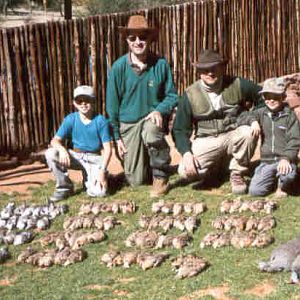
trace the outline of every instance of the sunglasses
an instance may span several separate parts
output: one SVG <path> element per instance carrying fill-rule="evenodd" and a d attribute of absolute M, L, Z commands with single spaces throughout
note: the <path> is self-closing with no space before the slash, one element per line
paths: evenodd
<path fill-rule="evenodd" d="M 145 35 L 129 35 L 127 38 L 127 40 L 131 42 L 135 42 L 137 39 L 138 37 L 139 41 L 144 42 L 148 40 L 148 37 Z"/>
<path fill-rule="evenodd" d="M 267 99 L 267 101 L 269 100 L 278 101 L 282 101 L 284 100 L 284 96 L 283 95 L 271 94 L 265 94 L 264 93 L 263 98 L 266 102 Z"/>

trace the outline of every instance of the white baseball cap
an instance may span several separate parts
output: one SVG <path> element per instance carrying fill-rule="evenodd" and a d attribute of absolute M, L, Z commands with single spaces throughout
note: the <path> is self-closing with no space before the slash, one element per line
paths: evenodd
<path fill-rule="evenodd" d="M 73 96 L 75 101 L 77 97 L 81 96 L 85 96 L 91 98 L 93 100 L 97 99 L 96 98 L 93 87 L 87 85 L 83 85 L 76 87 L 74 90 Z"/>

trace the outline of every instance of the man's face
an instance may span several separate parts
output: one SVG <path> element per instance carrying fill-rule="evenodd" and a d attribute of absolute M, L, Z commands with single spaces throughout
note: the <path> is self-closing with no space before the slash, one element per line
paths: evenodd
<path fill-rule="evenodd" d="M 129 46 L 130 51 L 134 54 L 138 56 L 140 56 L 146 54 L 148 51 L 150 43 L 149 36 L 148 36 L 144 33 L 138 33 L 140 34 L 136 34 L 128 35 L 126 39 Z"/>
<path fill-rule="evenodd" d="M 222 65 L 217 65 L 213 67 L 205 69 L 200 69 L 200 77 L 204 82 L 204 83 L 208 85 L 212 85 L 216 83 L 224 73 L 224 69 L 225 69 L 224 65 L 220 64 Z"/>
<path fill-rule="evenodd" d="M 93 113 L 93 106 L 94 100 L 89 97 L 85 96 L 78 96 L 73 102 L 74 105 L 78 111 L 84 115 L 89 115 L 92 111 Z"/>
<path fill-rule="evenodd" d="M 269 109 L 270 110 L 274 112 L 281 110 L 282 106 L 283 108 L 285 96 L 280 94 L 265 93 L 263 94 L 264 100 L 266 105 Z"/>

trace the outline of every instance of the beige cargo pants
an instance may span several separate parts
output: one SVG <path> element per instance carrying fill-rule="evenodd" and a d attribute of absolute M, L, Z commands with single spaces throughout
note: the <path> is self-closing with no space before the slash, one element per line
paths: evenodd
<path fill-rule="evenodd" d="M 232 172 L 242 173 L 248 170 L 248 166 L 254 152 L 256 146 L 257 138 L 252 136 L 250 126 L 240 126 L 234 130 L 221 134 L 217 136 L 201 137 L 196 138 L 192 143 L 192 152 L 196 157 L 200 164 L 201 168 L 199 175 L 200 178 L 214 170 L 218 170 L 218 166 L 224 166 L 224 162 L 229 161 L 229 170 Z M 181 177 L 187 178 L 183 165 L 181 160 L 178 168 L 178 172 Z"/>

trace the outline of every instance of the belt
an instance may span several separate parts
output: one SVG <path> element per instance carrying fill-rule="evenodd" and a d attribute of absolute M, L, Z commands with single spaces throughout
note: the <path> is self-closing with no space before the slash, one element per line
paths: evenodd
<path fill-rule="evenodd" d="M 99 154 L 99 151 L 83 151 L 79 149 L 74 147 L 73 150 L 74 152 L 79 153 L 88 153 L 95 154 Z"/>

